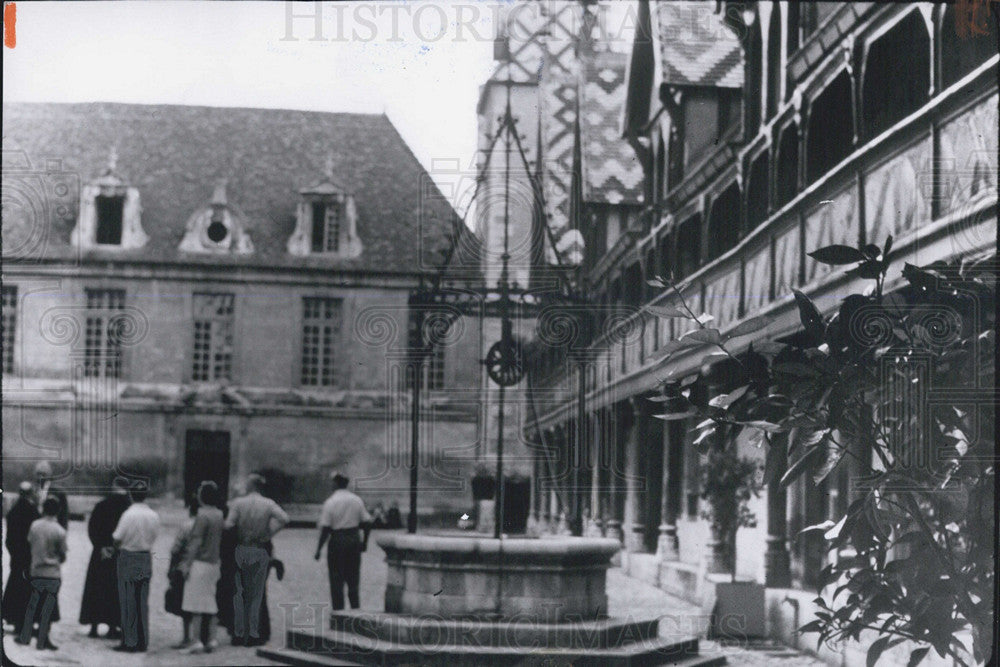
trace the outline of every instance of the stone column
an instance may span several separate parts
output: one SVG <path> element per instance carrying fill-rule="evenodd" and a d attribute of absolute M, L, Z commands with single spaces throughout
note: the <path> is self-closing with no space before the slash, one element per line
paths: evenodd
<path fill-rule="evenodd" d="M 623 432 L 621 426 L 622 419 L 621 410 L 617 405 L 607 411 L 610 422 L 606 431 L 609 437 L 608 447 L 609 463 L 608 477 L 609 483 L 608 516 L 606 535 L 610 538 L 616 539 L 624 544 L 623 524 L 624 512 L 624 480 L 623 451 L 624 445 L 622 436 Z"/>
<path fill-rule="evenodd" d="M 640 463 L 640 443 L 645 431 L 645 412 L 641 397 L 631 397 L 627 408 L 631 410 L 631 423 L 626 431 L 625 448 L 625 508 L 624 513 L 625 547 L 628 552 L 644 552 L 645 515 L 640 489 L 644 484 Z"/>
<path fill-rule="evenodd" d="M 602 437 L 600 419 L 598 414 L 588 415 L 590 427 L 590 445 L 589 449 L 590 455 L 590 469 L 591 477 L 589 522 L 585 528 L 585 536 L 598 537 L 602 536 L 602 522 L 600 500 L 600 475 L 601 459 L 600 452 Z"/>
<path fill-rule="evenodd" d="M 673 487 L 679 486 L 681 479 L 675 470 L 678 459 L 677 455 L 678 445 L 683 446 L 683 433 L 678 433 L 679 429 L 674 425 L 678 422 L 666 422 L 663 431 L 663 463 L 661 497 L 661 516 L 662 520 L 660 525 L 657 546 L 657 554 L 660 561 L 674 561 L 679 559 L 676 519 L 678 510 L 673 500 Z M 679 434 L 681 442 L 675 442 Z"/>
<path fill-rule="evenodd" d="M 783 435 L 771 439 L 770 456 L 776 457 L 774 469 L 778 472 L 773 479 L 767 481 L 767 514 L 768 528 L 767 547 L 765 555 L 765 585 L 774 588 L 789 588 L 791 583 L 789 551 L 787 545 L 787 491 L 780 487 L 779 480 L 787 465 L 787 438 Z"/>

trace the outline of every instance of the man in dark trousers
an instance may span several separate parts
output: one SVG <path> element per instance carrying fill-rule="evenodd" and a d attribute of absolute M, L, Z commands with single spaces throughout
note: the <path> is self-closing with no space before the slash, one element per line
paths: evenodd
<path fill-rule="evenodd" d="M 25 619 L 25 613 L 31 594 L 30 578 L 31 548 L 28 539 L 28 533 L 33 522 L 40 517 L 34 498 L 33 485 L 28 481 L 23 481 L 19 488 L 19 496 L 6 516 L 6 545 L 10 558 L 10 573 L 2 600 L 2 615 L 4 620 L 14 625 L 14 636 L 19 636 Z"/>
<path fill-rule="evenodd" d="M 348 597 L 352 610 L 360 607 L 359 592 L 360 562 L 362 552 L 366 549 L 371 527 L 372 519 L 360 498 L 347 489 L 349 478 L 335 471 L 331 476 L 334 490 L 323 506 L 318 526 L 321 530 L 314 558 L 319 560 L 323 546 L 329 540 L 327 559 L 333 611 L 344 609 L 343 587 L 346 582 L 348 590 Z"/>
<path fill-rule="evenodd" d="M 121 516 L 112 536 L 118 551 L 117 573 L 122 632 L 122 644 L 113 649 L 117 651 L 131 653 L 147 651 L 149 639 L 148 593 L 152 569 L 152 552 L 160 526 L 159 516 L 145 503 L 148 493 L 148 486 L 142 481 L 133 484 L 130 493 L 132 503 Z"/>
<path fill-rule="evenodd" d="M 98 626 L 101 622 L 110 626 L 106 638 L 120 638 L 121 611 L 119 606 L 117 572 L 117 556 L 112 535 L 122 515 L 130 505 L 127 488 L 128 482 L 123 478 L 116 478 L 108 495 L 94 506 L 88 524 L 88 532 L 93 548 L 87 572 L 81 603 L 79 623 L 91 626 L 89 637 L 98 637 Z"/>
<path fill-rule="evenodd" d="M 231 503 L 224 527 L 236 529 L 236 545 L 234 555 L 236 569 L 233 602 L 233 645 L 259 646 L 264 643 L 260 630 L 261 609 L 270 559 L 267 547 L 272 537 L 288 523 L 289 517 L 273 500 L 260 494 L 266 482 L 261 475 L 253 473 L 248 476 L 246 483 L 246 494 Z"/>
<path fill-rule="evenodd" d="M 66 530 L 59 525 L 56 518 L 59 511 L 59 503 L 56 498 L 48 497 L 43 505 L 42 517 L 34 521 L 29 530 L 28 539 L 31 549 L 31 564 L 30 569 L 32 593 L 28 603 L 20 634 L 15 641 L 21 644 L 28 644 L 32 633 L 33 619 L 37 616 L 39 624 L 37 648 L 41 650 L 57 650 L 56 646 L 49 640 L 49 631 L 61 581 L 61 565 L 65 561 L 67 552 Z"/>

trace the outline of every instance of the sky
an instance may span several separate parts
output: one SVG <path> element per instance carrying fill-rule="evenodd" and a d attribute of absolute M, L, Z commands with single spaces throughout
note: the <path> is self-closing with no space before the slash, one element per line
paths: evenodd
<path fill-rule="evenodd" d="M 479 88 L 493 70 L 493 27 L 500 4 L 468 0 L 424 2 L 367 2 L 336 4 L 269 2 L 17 2 L 16 48 L 3 48 L 4 99 L 9 101 L 157 103 L 383 113 L 389 117 L 425 168 L 431 169 L 435 160 L 459 161 L 463 168 L 472 167 L 476 148 L 476 106 Z"/>

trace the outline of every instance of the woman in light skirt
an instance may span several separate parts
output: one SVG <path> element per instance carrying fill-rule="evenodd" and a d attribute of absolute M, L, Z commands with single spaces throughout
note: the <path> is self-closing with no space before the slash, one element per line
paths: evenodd
<path fill-rule="evenodd" d="M 220 508 L 220 493 L 217 485 L 211 481 L 203 481 L 199 487 L 197 497 L 199 508 L 190 534 L 184 559 L 180 567 L 185 577 L 182 605 L 183 612 L 192 614 L 193 623 L 193 629 L 200 629 L 201 641 L 195 643 L 185 651 L 191 653 L 210 653 L 217 645 L 215 638 L 215 618 L 218 611 L 215 594 L 220 575 L 220 545 L 224 521 L 223 514 Z"/>

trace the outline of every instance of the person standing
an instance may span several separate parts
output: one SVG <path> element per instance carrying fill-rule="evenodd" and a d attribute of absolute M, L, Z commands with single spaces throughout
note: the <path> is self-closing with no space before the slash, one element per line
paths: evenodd
<path fill-rule="evenodd" d="M 50 497 L 44 502 L 42 517 L 32 523 L 27 537 L 31 548 L 31 564 L 30 568 L 32 593 L 28 603 L 20 633 L 16 640 L 20 644 L 29 644 L 36 610 L 40 609 L 37 648 L 41 650 L 58 650 L 48 637 L 58 593 L 61 583 L 61 565 L 65 560 L 67 551 L 66 530 L 60 526 L 57 520 L 59 504 L 57 499 Z"/>
<path fill-rule="evenodd" d="M 117 573 L 119 601 L 121 613 L 122 643 L 113 650 L 132 653 L 146 651 L 149 641 L 148 595 L 152 566 L 152 551 L 160 525 L 159 517 L 145 502 L 148 495 L 148 486 L 143 482 L 136 482 L 130 490 L 132 504 L 122 515 L 112 536 L 118 549 Z"/>
<path fill-rule="evenodd" d="M 171 550 L 170 560 L 168 566 L 168 587 L 164 597 L 165 612 L 182 617 L 182 638 L 181 642 L 170 647 L 176 649 L 188 649 L 193 643 L 190 636 L 191 614 L 184 612 L 182 607 L 185 578 L 180 568 L 185 555 L 198 508 L 197 497 L 193 494 L 188 503 L 189 511 L 189 519 L 184 522 L 176 535 Z"/>
<path fill-rule="evenodd" d="M 360 607 L 359 593 L 360 561 L 362 552 L 366 550 L 372 519 L 360 498 L 347 489 L 349 478 L 335 471 L 331 476 L 334 490 L 323 506 L 319 523 L 321 531 L 314 559 L 319 560 L 323 546 L 329 541 L 327 561 L 333 611 L 345 609 L 343 589 L 346 582 L 348 590 L 348 599 L 353 610 Z"/>
<path fill-rule="evenodd" d="M 266 547 L 272 536 L 288 524 L 288 516 L 277 503 L 260 494 L 265 482 L 263 476 L 253 473 L 246 480 L 246 495 L 233 501 L 224 526 L 236 529 L 235 565 L 234 620 L 233 645 L 259 646 L 263 644 L 260 634 L 260 609 L 264 593 L 270 557 Z"/>
<path fill-rule="evenodd" d="M 35 501 L 37 505 L 39 514 L 41 515 L 44 502 L 50 497 L 56 499 L 59 504 L 57 516 L 57 521 L 64 530 L 68 529 L 69 514 L 67 497 L 65 493 L 52 484 L 53 474 L 51 466 L 48 461 L 42 460 L 35 465 Z"/>
<path fill-rule="evenodd" d="M 193 620 L 200 619 L 200 630 L 201 640 L 188 649 L 189 653 L 210 653 L 217 645 L 214 638 L 215 630 L 215 617 L 218 611 L 215 594 L 220 577 L 220 547 L 224 521 L 223 513 L 220 507 L 220 493 L 217 485 L 211 481 L 205 481 L 200 484 L 197 497 L 199 508 L 180 569 L 185 575 L 182 606 L 183 611 L 192 615 Z"/>
<path fill-rule="evenodd" d="M 32 591 L 30 583 L 31 549 L 28 539 L 29 530 L 33 522 L 40 517 L 34 498 L 34 491 L 31 482 L 23 481 L 19 488 L 19 495 L 6 516 L 6 537 L 5 542 L 10 558 L 10 572 L 2 600 L 2 618 L 14 626 L 14 636 L 18 636 L 25 621 L 25 613 Z"/>
<path fill-rule="evenodd" d="M 92 625 L 88 637 L 98 637 L 98 624 L 103 623 L 110 626 L 105 638 L 116 639 L 121 637 L 120 629 L 121 615 L 118 595 L 117 576 L 117 556 L 112 535 L 122 515 L 130 505 L 125 479 L 116 478 L 108 495 L 94 506 L 88 524 L 89 537 L 93 546 L 81 601 L 80 624 Z"/>

